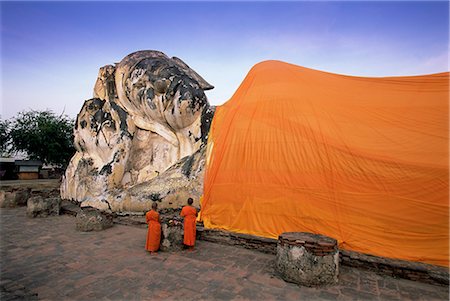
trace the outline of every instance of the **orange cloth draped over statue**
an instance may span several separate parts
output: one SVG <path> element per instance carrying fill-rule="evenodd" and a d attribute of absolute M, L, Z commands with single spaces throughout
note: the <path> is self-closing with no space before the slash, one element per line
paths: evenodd
<path fill-rule="evenodd" d="M 449 72 L 420 76 L 371 78 L 338 75 L 309 69 L 277 61 L 266 61 L 254 66 L 231 99 L 222 106 L 217 107 L 209 135 L 205 180 L 201 217 L 206 227 L 273 238 L 286 231 L 302 231 L 322 234 L 338 239 L 340 248 L 381 256 L 448 266 L 449 250 L 448 110 L 449 90 Z"/>
<path fill-rule="evenodd" d="M 184 219 L 184 236 L 183 243 L 188 246 L 193 246 L 195 245 L 196 235 L 196 223 L 197 211 L 194 207 L 190 206 L 184 206 L 180 214 Z"/>
<path fill-rule="evenodd" d="M 146 244 L 145 249 L 148 251 L 155 252 L 159 249 L 160 245 L 161 237 L 161 228 L 159 214 L 155 210 L 151 210 L 146 213 L 146 221 L 148 225 L 148 228 Z"/>

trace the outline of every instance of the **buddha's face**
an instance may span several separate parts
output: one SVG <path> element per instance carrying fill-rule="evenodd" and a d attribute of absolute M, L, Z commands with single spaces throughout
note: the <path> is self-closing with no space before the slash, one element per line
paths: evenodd
<path fill-rule="evenodd" d="M 151 57 L 140 61 L 130 70 L 128 78 L 123 82 L 125 94 L 127 99 L 121 101 L 130 102 L 123 105 L 127 108 L 134 108 L 140 112 L 135 112 L 145 118 L 156 121 L 163 124 L 167 124 L 174 130 L 182 129 L 191 124 L 198 118 L 204 108 L 207 104 L 207 99 L 205 94 L 199 83 L 176 64 L 167 59 Z"/>
<path fill-rule="evenodd" d="M 107 160 L 114 151 L 120 140 L 123 135 L 131 136 L 132 129 L 129 125 L 127 114 L 121 111 L 121 108 L 115 108 L 115 102 L 108 103 L 104 100 L 94 98 L 86 101 L 77 117 L 75 128 L 75 146 L 78 151 L 90 154 L 99 154 L 103 159 Z"/>

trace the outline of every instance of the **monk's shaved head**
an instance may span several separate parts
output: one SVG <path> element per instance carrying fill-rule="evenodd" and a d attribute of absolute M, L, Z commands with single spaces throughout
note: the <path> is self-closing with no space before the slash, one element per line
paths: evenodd
<path fill-rule="evenodd" d="M 192 198 L 188 198 L 187 203 L 190 205 L 194 204 L 193 203 L 193 199 Z"/>
<path fill-rule="evenodd" d="M 153 202 L 152 205 L 152 209 L 156 210 L 158 206 L 159 205 L 155 202 Z"/>

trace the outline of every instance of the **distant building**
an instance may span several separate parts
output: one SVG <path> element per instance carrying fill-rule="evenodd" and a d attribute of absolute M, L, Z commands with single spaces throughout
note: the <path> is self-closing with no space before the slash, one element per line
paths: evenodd
<path fill-rule="evenodd" d="M 16 172 L 18 176 L 18 179 L 23 180 L 39 179 L 39 173 L 42 166 L 43 165 L 41 161 L 35 160 L 15 160 Z"/>
<path fill-rule="evenodd" d="M 15 159 L 13 158 L 6 158 L 0 157 L 0 179 L 3 180 L 12 180 L 17 179 L 17 175 L 15 171 L 16 168 L 15 163 Z"/>

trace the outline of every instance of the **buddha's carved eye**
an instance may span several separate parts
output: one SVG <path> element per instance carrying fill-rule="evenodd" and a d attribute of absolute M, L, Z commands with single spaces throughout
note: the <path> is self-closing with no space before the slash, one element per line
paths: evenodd
<path fill-rule="evenodd" d="M 164 78 L 162 79 L 156 80 L 154 84 L 155 91 L 160 94 L 163 94 L 167 92 L 170 82 L 170 81 Z"/>

